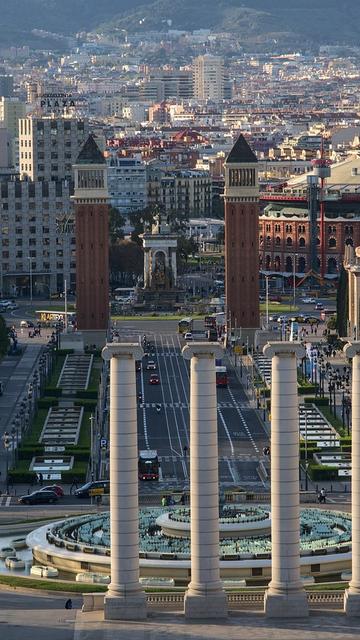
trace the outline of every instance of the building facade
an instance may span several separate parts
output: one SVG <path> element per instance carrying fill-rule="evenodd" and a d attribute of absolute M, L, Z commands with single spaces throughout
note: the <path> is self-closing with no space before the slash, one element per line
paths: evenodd
<path fill-rule="evenodd" d="M 13 296 L 30 295 L 30 275 L 32 280 L 32 291 L 34 296 L 49 297 L 49 295 L 64 290 L 64 280 L 66 280 L 68 289 L 75 289 L 75 273 L 76 269 L 74 223 L 71 206 L 69 185 L 59 182 L 43 182 L 33 183 L 25 181 L 0 182 L 0 213 L 1 223 L 0 230 L 1 252 L 1 289 L 4 295 Z"/>
<path fill-rule="evenodd" d="M 73 118 L 30 117 L 19 119 L 19 165 L 21 177 L 27 177 L 34 181 L 42 181 L 73 180 L 73 174 L 72 167 L 75 163 L 80 151 L 88 136 L 88 122 Z"/>
<path fill-rule="evenodd" d="M 258 246 L 259 190 L 257 170 L 257 158 L 250 148 L 244 137 L 240 135 L 225 161 L 225 279 L 226 285 L 227 319 L 231 326 L 252 329 L 258 328 L 260 323 L 259 312 L 259 269 Z"/>
<path fill-rule="evenodd" d="M 194 59 L 193 66 L 194 98 L 201 100 L 210 100 L 218 103 L 224 99 L 224 62 L 222 58 L 218 56 L 214 56 L 209 54 L 205 54 Z"/>
<path fill-rule="evenodd" d="M 140 211 L 146 207 L 148 202 L 147 183 L 147 171 L 146 164 L 140 159 L 136 158 L 120 157 L 115 152 L 108 154 L 107 160 L 108 170 L 108 180 L 109 200 L 111 205 L 119 210 L 124 216 L 136 211 Z"/>
<path fill-rule="evenodd" d="M 165 171 L 158 166 L 149 164 L 148 171 L 148 204 L 162 204 L 167 213 L 177 213 L 181 216 L 203 217 L 211 215 L 212 205 L 212 183 L 211 178 L 207 172 L 194 170 L 184 171 Z"/>

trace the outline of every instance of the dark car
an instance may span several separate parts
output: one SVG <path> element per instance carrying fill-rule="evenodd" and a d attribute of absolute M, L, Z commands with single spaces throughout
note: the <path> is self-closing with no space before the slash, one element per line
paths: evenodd
<path fill-rule="evenodd" d="M 43 491 L 39 490 L 27 495 L 21 496 L 18 501 L 22 504 L 32 505 L 35 504 L 49 504 L 54 503 L 58 501 L 58 497 L 54 491 Z"/>
<path fill-rule="evenodd" d="M 160 384 L 160 380 L 158 375 L 156 374 L 151 374 L 149 381 L 149 384 L 153 385 L 157 385 Z"/>
<path fill-rule="evenodd" d="M 51 491 L 55 493 L 58 497 L 62 497 L 64 496 L 64 492 L 63 488 L 59 485 L 53 484 L 55 485 L 49 485 L 42 487 L 39 491 L 43 492 L 44 491 Z"/>
<path fill-rule="evenodd" d="M 75 490 L 74 495 L 78 498 L 89 498 L 92 494 L 96 495 L 97 490 L 100 493 L 109 494 L 110 490 L 110 482 L 107 480 L 102 480 L 100 481 L 93 481 L 87 483 L 81 487 Z"/>

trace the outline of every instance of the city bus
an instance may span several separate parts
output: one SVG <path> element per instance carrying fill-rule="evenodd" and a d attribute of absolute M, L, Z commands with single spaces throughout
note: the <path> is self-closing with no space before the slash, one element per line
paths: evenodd
<path fill-rule="evenodd" d="M 134 301 L 135 295 L 135 287 L 120 287 L 115 289 L 114 294 L 115 301 L 123 303 L 130 302 Z"/>
<path fill-rule="evenodd" d="M 225 366 L 216 366 L 216 386 L 219 387 L 227 387 L 228 383 L 228 377 L 227 370 Z"/>
<path fill-rule="evenodd" d="M 158 454 L 156 450 L 139 450 L 138 469 L 138 476 L 139 480 L 152 480 L 159 481 L 159 465 Z"/>
<path fill-rule="evenodd" d="M 193 328 L 193 319 L 191 318 L 182 318 L 178 323 L 178 333 L 183 334 L 188 332 L 192 332 Z"/>
<path fill-rule="evenodd" d="M 216 316 L 214 315 L 210 315 L 212 316 L 205 316 L 204 321 L 204 328 L 207 329 L 216 328 Z"/>

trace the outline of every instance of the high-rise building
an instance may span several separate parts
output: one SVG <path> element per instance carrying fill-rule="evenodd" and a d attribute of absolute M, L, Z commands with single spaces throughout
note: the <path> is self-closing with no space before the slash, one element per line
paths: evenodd
<path fill-rule="evenodd" d="M 6 97 L 0 97 L 0 124 L 8 130 L 10 137 L 10 160 L 12 166 L 18 166 L 18 138 L 19 120 L 25 116 L 26 109 L 25 104 L 16 98 Z"/>
<path fill-rule="evenodd" d="M 211 100 L 215 102 L 218 102 L 224 99 L 224 62 L 221 57 L 205 54 L 194 59 L 193 64 L 194 97 L 200 100 Z"/>
<path fill-rule="evenodd" d="M 28 176 L 32 181 L 45 180 L 51 181 L 64 180 L 72 180 L 73 175 L 72 167 L 75 163 L 80 151 L 88 136 L 88 122 L 73 118 L 29 117 L 20 119 L 19 126 L 19 167 L 21 176 Z"/>
<path fill-rule="evenodd" d="M 228 321 L 232 327 L 253 328 L 259 327 L 259 234 L 258 230 L 259 220 L 259 193 L 257 159 L 244 137 L 240 135 L 226 159 L 225 164 L 225 273 L 226 287 L 226 298 Z"/>
<path fill-rule="evenodd" d="M 13 76 L 8 74 L 0 74 L 0 96 L 4 97 L 9 98 L 13 97 L 13 87 L 14 83 L 13 80 Z"/>
<path fill-rule="evenodd" d="M 144 100 L 149 100 L 153 102 L 160 102 L 172 98 L 180 100 L 190 100 L 193 96 L 193 81 L 191 71 L 184 70 L 172 71 L 164 70 L 149 74 L 139 88 L 140 94 L 140 98 Z"/>
<path fill-rule="evenodd" d="M 105 334 L 108 328 L 109 316 L 109 276 L 108 255 L 109 235 L 107 173 L 106 161 L 92 136 L 89 136 L 80 152 L 74 166 L 75 182 L 75 190 L 73 199 L 75 206 L 76 236 L 76 295 L 77 325 L 78 329 L 88 336 L 88 340 L 91 344 L 105 341 Z"/>
<path fill-rule="evenodd" d="M 141 159 L 137 158 L 119 157 L 114 153 L 110 153 L 107 159 L 108 165 L 108 180 L 109 196 L 111 205 L 119 210 L 122 214 L 126 215 L 132 212 L 143 210 L 147 205 L 147 166 Z"/>

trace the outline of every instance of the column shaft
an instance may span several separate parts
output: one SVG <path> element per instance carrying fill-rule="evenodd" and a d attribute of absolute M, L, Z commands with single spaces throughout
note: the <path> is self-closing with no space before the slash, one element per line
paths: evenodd
<path fill-rule="evenodd" d="M 190 495 L 191 517 L 191 580 L 184 601 L 185 614 L 187 618 L 224 618 L 227 614 L 227 600 L 220 577 L 219 548 L 219 499 L 218 464 L 217 405 L 215 367 L 215 357 L 221 357 L 223 351 L 217 346 L 199 343 L 191 347 L 186 347 L 191 358 L 190 427 Z"/>
<path fill-rule="evenodd" d="M 352 344 L 346 345 L 345 350 L 346 355 L 352 358 L 352 464 L 352 577 L 349 585 L 349 589 L 345 591 L 344 604 L 344 609 L 347 614 L 351 616 L 360 616 L 360 342 L 355 342 Z"/>
<path fill-rule="evenodd" d="M 109 587 L 109 594 L 126 593 L 139 590 L 139 542 L 138 525 L 139 521 L 138 506 L 138 472 L 137 429 L 136 386 L 134 359 L 130 357 L 126 358 L 112 357 L 110 364 L 110 477 L 111 491 L 110 495 L 111 551 L 111 583 Z"/>
<path fill-rule="evenodd" d="M 271 403 L 271 500 L 272 578 L 265 596 L 265 612 L 270 617 L 295 617 L 308 615 L 307 601 L 300 577 L 300 520 L 299 497 L 299 433 L 297 383 L 297 353 L 304 350 L 294 343 L 272 343 L 264 348 L 264 353 L 272 358 Z"/>
<path fill-rule="evenodd" d="M 135 360 L 142 357 L 142 350 L 138 345 L 110 343 L 103 350 L 103 358 L 110 361 L 110 527 L 111 549 L 111 582 L 104 600 L 104 615 L 106 620 L 119 619 L 144 619 L 146 615 L 146 599 L 139 582 L 139 524 L 138 501 L 138 460 L 137 437 L 137 414 Z"/>

